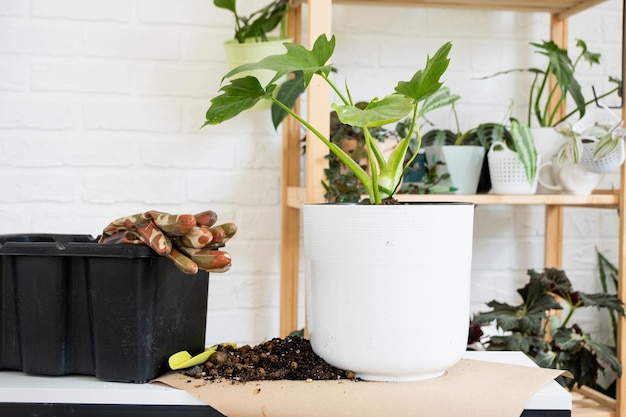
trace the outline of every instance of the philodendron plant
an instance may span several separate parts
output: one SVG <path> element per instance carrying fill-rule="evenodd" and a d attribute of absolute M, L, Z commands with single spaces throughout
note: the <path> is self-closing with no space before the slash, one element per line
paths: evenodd
<path fill-rule="evenodd" d="M 315 42 L 311 50 L 294 43 L 284 43 L 287 53 L 267 57 L 256 63 L 246 64 L 232 70 L 223 77 L 230 83 L 220 88 L 221 94 L 211 100 L 211 105 L 206 114 L 205 126 L 224 122 L 251 108 L 260 100 L 271 100 L 274 106 L 273 119 L 275 128 L 289 113 L 325 144 L 355 175 L 362 183 L 369 197 L 370 204 L 381 204 L 383 200 L 393 197 L 402 179 L 403 173 L 412 161 L 404 162 L 411 136 L 417 131 L 418 145 L 422 139 L 415 121 L 419 114 L 420 103 L 443 87 L 441 79 L 448 67 L 451 43 L 444 43 L 432 57 L 427 57 L 425 67 L 419 70 L 407 81 L 399 81 L 393 93 L 381 98 L 373 98 L 364 108 L 356 107 L 348 86 L 343 93 L 330 78 L 331 66 L 328 62 L 335 49 L 335 37 L 328 38 L 322 34 Z M 296 99 L 309 85 L 314 75 L 322 78 L 332 89 L 341 101 L 331 105 L 342 123 L 362 129 L 365 136 L 370 170 L 365 170 L 344 151 L 292 109 Z M 413 117 L 406 137 L 401 140 L 386 160 L 369 130 L 400 121 L 406 117 Z M 237 74 L 256 69 L 275 70 L 275 77 L 266 85 L 261 85 L 258 79 L 253 76 L 234 78 Z M 287 82 L 277 91 L 277 81 L 288 74 L 294 74 L 293 78 Z"/>

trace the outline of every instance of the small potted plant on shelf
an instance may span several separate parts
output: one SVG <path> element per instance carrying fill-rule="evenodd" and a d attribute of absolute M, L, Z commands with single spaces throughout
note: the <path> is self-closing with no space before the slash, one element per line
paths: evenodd
<path fill-rule="evenodd" d="M 506 138 L 503 142 L 495 142 L 491 143 L 487 156 L 489 166 L 490 178 L 493 192 L 497 194 L 535 194 L 537 186 L 537 172 L 541 157 L 538 153 L 529 127 L 520 123 L 517 119 L 511 118 L 510 139 Z"/>
<path fill-rule="evenodd" d="M 587 112 L 585 116 L 572 126 L 569 122 L 562 122 L 555 126 L 555 130 L 562 134 L 566 139 L 559 149 L 556 157 L 541 164 L 539 182 L 546 189 L 568 194 L 587 195 L 591 194 L 608 172 L 615 171 L 624 162 L 625 154 L 624 141 L 626 134 L 622 120 L 605 107 L 603 111 Z"/>
<path fill-rule="evenodd" d="M 257 42 L 268 42 L 270 38 L 269 34 L 281 24 L 281 38 L 286 38 L 285 33 L 285 19 L 288 9 L 289 0 L 276 0 L 271 2 L 262 8 L 254 12 L 248 16 L 242 16 L 238 14 L 236 7 L 236 0 L 214 0 L 213 2 L 216 7 L 226 9 L 234 14 L 236 27 L 234 37 L 237 43 L 241 44 L 252 41 Z"/>
<path fill-rule="evenodd" d="M 624 162 L 624 139 L 626 139 L 626 131 L 623 126 L 623 120 L 613 114 L 606 106 L 603 111 L 597 111 L 585 116 L 573 125 L 563 122 L 556 126 L 556 130 L 568 138 L 557 154 L 559 164 L 568 162 L 574 164 L 582 163 L 590 172 L 605 173 L 616 169 Z"/>
<path fill-rule="evenodd" d="M 500 72 L 485 78 L 516 72 L 529 72 L 533 74 L 533 79 L 529 88 L 528 104 L 526 119 L 522 123 L 532 127 L 532 132 L 539 154 L 543 155 L 543 159 L 547 160 L 553 157 L 566 139 L 552 128 L 558 124 L 578 115 L 579 119 L 584 116 L 589 105 L 615 93 L 621 94 L 621 81 L 610 76 L 609 81 L 617 85 L 593 99 L 586 99 L 583 94 L 581 86 L 575 76 L 576 69 L 583 61 L 592 66 L 600 63 L 601 54 L 589 51 L 585 42 L 579 39 L 575 45 L 581 50 L 575 59 L 571 59 L 567 50 L 560 47 L 553 41 L 532 42 L 529 44 L 535 48 L 535 52 L 546 57 L 547 63 L 544 68 L 536 68 L 514 69 Z M 569 97 L 576 107 L 562 117 L 558 116 L 566 109 L 566 101 Z M 552 76 L 557 81 L 553 87 L 549 87 L 549 80 Z M 560 93 L 559 100 L 555 97 Z"/>
<path fill-rule="evenodd" d="M 491 188 L 487 159 L 484 157 L 493 142 L 503 142 L 512 143 L 512 137 L 509 130 L 503 125 L 498 123 L 485 123 L 466 131 L 461 131 L 455 104 L 461 96 L 451 94 L 447 88 L 442 88 L 438 93 L 433 101 L 441 104 L 437 107 L 450 106 L 456 125 L 456 131 L 434 128 L 423 134 L 422 145 L 427 163 L 425 179 L 426 183 L 434 181 L 443 186 L 451 186 L 457 194 L 474 194 L 478 192 L 488 192 Z M 429 98 L 425 104 L 429 102 L 433 98 Z M 399 124 L 403 129 L 404 125 Z M 414 150 L 410 146 L 410 151 Z"/>
<path fill-rule="evenodd" d="M 228 82 L 212 100 L 206 115 L 205 125 L 217 124 L 230 119 L 249 109 L 261 100 L 269 100 L 284 113 L 273 118 L 276 127 L 286 114 L 296 119 L 327 147 L 362 183 L 368 198 L 360 204 L 305 204 L 303 210 L 305 259 L 307 264 L 307 313 L 311 343 L 315 352 L 332 365 L 354 371 L 362 379 L 383 380 L 416 380 L 440 376 L 462 357 L 467 341 L 467 325 L 474 205 L 469 203 L 399 204 L 393 199 L 408 163 L 405 158 L 413 132 L 417 134 L 419 148 L 421 135 L 415 121 L 423 102 L 442 87 L 441 79 L 448 67 L 451 43 L 445 43 L 431 56 L 427 57 L 425 66 L 398 83 L 390 95 L 370 100 L 363 109 L 352 100 L 354 90 L 340 90 L 332 79 L 330 60 L 335 47 L 335 38 L 321 35 L 309 49 L 293 43 L 285 43 L 287 53 L 268 57 L 256 63 L 243 65 L 225 75 Z M 313 77 L 318 77 L 331 87 L 340 101 L 331 105 L 341 122 L 363 131 L 368 162 L 367 171 L 347 153 L 291 108 L 297 96 L 309 86 Z M 370 130 L 397 122 L 407 117 L 413 118 L 407 133 L 386 158 L 380 150 Z M 267 69 L 276 72 L 270 83 L 262 83 L 253 76 L 235 78 L 239 73 L 255 69 Z M 440 309 L 439 300 L 431 294 L 445 292 L 449 306 L 434 320 L 430 319 L 432 311 Z M 276 95 L 276 80 L 291 74 L 293 78 L 284 84 Z M 455 252 L 453 260 L 446 254 Z M 442 343 L 429 343 L 434 339 Z"/>
<path fill-rule="evenodd" d="M 240 65 L 251 62 L 255 62 L 267 56 L 284 52 L 283 42 L 290 40 L 286 33 L 286 20 L 289 7 L 289 0 L 275 0 L 248 15 L 241 15 L 237 10 L 236 0 L 213 0 L 214 6 L 229 11 L 233 14 L 235 22 L 234 39 L 224 42 L 224 49 L 229 70 Z M 267 81 L 274 75 L 270 72 L 262 71 L 256 75 Z M 277 35 L 271 35 L 277 30 L 279 31 Z"/>
<path fill-rule="evenodd" d="M 624 316 L 623 304 L 615 294 L 601 293 L 589 294 L 574 290 L 570 281 L 564 271 L 547 267 L 543 272 L 528 270 L 529 282 L 522 288 L 517 290 L 523 301 L 518 305 L 511 305 L 493 300 L 487 304 L 492 310 L 477 313 L 470 324 L 475 328 L 470 334 L 482 335 L 476 328 L 493 323 L 503 332 L 490 336 L 481 342 L 489 351 L 512 350 L 524 352 L 540 366 L 571 371 L 574 379 L 559 377 L 559 382 L 568 387 L 587 385 L 595 387 L 599 373 L 608 368 L 620 376 L 623 368 L 615 355 L 614 348 L 596 340 L 582 330 L 578 324 L 572 322 L 575 312 L 583 308 L 591 307 L 608 311 L 611 315 L 616 314 Z M 555 310 L 564 310 L 565 318 L 555 314 L 550 314 Z"/>

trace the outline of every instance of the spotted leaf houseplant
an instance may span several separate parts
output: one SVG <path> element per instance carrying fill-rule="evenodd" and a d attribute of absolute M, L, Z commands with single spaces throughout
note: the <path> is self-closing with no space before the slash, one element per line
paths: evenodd
<path fill-rule="evenodd" d="M 321 35 L 310 50 L 294 43 L 285 43 L 286 53 L 241 66 L 227 73 L 220 94 L 213 98 L 206 114 L 205 126 L 224 122 L 251 108 L 264 99 L 271 101 L 277 111 L 273 113 L 274 124 L 278 125 L 284 116 L 290 115 L 315 135 L 362 183 L 369 198 L 360 204 L 304 204 L 304 246 L 306 269 L 307 322 L 312 346 L 316 353 L 332 365 L 355 372 L 360 378 L 376 380 L 415 380 L 439 376 L 460 359 L 466 347 L 474 204 L 464 203 L 420 204 L 390 204 L 410 161 L 405 159 L 411 136 L 416 132 L 419 147 L 421 135 L 415 121 L 423 101 L 442 88 L 442 78 L 449 64 L 450 43 L 445 43 L 406 81 L 399 81 L 391 94 L 368 101 L 364 107 L 355 105 L 351 89 L 340 90 L 332 79 L 330 60 L 335 47 L 335 38 Z M 332 107 L 342 123 L 361 129 L 365 138 L 368 167 L 364 169 L 336 144 L 292 109 L 295 98 L 308 87 L 313 77 L 319 77 L 327 83 L 339 99 Z M 406 135 L 385 159 L 370 130 L 398 122 L 407 116 L 412 119 Z M 252 76 L 237 78 L 240 73 L 256 69 L 272 70 L 275 76 L 266 84 Z M 446 292 L 448 304 L 442 312 L 439 298 L 432 295 Z M 293 80 L 278 88 L 276 81 L 290 74 Z M 438 320 L 431 320 L 433 311 L 438 311 Z M 454 260 L 449 258 L 450 251 L 455 253 Z"/>

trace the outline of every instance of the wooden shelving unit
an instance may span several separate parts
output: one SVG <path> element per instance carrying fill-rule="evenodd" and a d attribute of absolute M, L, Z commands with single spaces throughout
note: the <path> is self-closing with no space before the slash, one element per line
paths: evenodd
<path fill-rule="evenodd" d="M 300 208 L 305 204 L 324 202 L 322 182 L 327 150 L 320 141 L 307 133 L 304 188 L 300 183 L 301 174 L 300 157 L 300 128 L 294 120 L 288 120 L 283 125 L 281 268 L 281 296 L 280 331 L 282 336 L 297 328 L 300 227 Z M 551 39 L 560 46 L 566 46 L 568 39 L 568 17 L 601 3 L 605 0 L 403 0 L 312 0 L 307 3 L 308 21 L 307 44 L 311 44 L 322 33 L 331 34 L 332 4 L 350 4 L 367 6 L 412 7 L 429 7 L 462 9 L 503 10 L 550 13 Z M 581 207 L 618 209 L 620 213 L 626 213 L 626 163 L 620 170 L 621 190 L 602 190 L 590 196 L 544 195 L 517 196 L 509 195 L 410 195 L 398 196 L 402 201 L 469 201 L 479 205 L 545 205 L 545 266 L 562 268 L 562 241 L 564 209 L 568 207 Z M 316 126 L 329 126 L 329 108 L 330 92 L 326 85 L 316 84 L 314 79 L 307 96 L 307 120 Z M 617 386 L 617 399 L 613 402 L 601 401 L 601 407 L 591 410 L 588 402 L 580 415 L 597 416 L 626 417 L 626 385 L 620 377 Z M 619 281 L 618 296 L 626 301 L 626 223 L 625 216 L 619 216 L 619 244 L 618 255 Z M 302 33 L 301 19 L 302 7 L 295 7 L 290 11 L 289 32 L 295 42 L 300 42 Z M 626 320 L 620 319 L 618 325 L 620 340 L 617 349 L 617 357 L 626 365 Z M 626 121 L 626 107 L 622 107 L 622 116 Z M 321 133 L 328 134 L 328 130 L 320 129 Z M 575 409 L 573 415 L 578 415 Z"/>

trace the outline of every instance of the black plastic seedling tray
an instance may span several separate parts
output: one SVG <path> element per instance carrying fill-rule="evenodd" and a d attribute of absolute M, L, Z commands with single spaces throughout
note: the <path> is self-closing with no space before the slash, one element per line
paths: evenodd
<path fill-rule="evenodd" d="M 167 360 L 171 354 L 183 350 L 198 352 L 204 350 L 209 276 L 204 270 L 192 276 L 180 272 L 170 260 L 156 255 L 148 246 L 128 244 L 99 244 L 91 235 L 24 234 L 20 235 L 0 235 L 0 369 L 17 370 L 39 375 L 57 375 L 76 374 L 93 375 L 102 380 L 142 383 L 168 371 Z"/>

